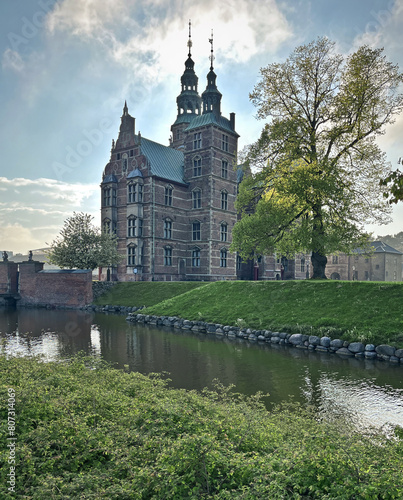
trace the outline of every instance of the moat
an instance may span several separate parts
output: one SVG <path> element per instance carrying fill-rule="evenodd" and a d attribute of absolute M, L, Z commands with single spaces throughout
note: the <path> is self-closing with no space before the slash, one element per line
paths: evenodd
<path fill-rule="evenodd" d="M 389 424 L 403 426 L 403 367 L 390 365 L 381 361 L 346 359 L 328 353 L 315 353 L 290 347 L 253 343 L 241 340 L 230 340 L 212 335 L 186 333 L 168 328 L 158 328 L 130 323 L 121 315 L 68 311 L 36 309 L 0 309 L 0 327 L 1 351 L 11 355 L 43 355 L 46 360 L 67 359 L 81 351 L 89 355 L 103 358 L 118 368 L 128 365 L 129 369 L 146 374 L 152 372 L 168 372 L 172 387 L 200 390 L 205 387 L 212 387 L 215 378 L 225 385 L 234 384 L 237 392 L 252 394 L 258 391 L 271 394 L 267 399 L 267 407 L 281 402 L 296 401 L 314 406 L 318 416 L 333 420 L 346 421 L 348 425 L 366 429 L 372 425 L 379 427 Z"/>

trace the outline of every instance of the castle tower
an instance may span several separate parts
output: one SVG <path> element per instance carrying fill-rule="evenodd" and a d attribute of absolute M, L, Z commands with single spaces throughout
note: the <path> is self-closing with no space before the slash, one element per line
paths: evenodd
<path fill-rule="evenodd" d="M 171 127 L 172 137 L 171 142 L 171 146 L 177 149 L 183 146 L 183 131 L 195 116 L 200 115 L 201 111 L 201 99 L 198 93 L 198 78 L 194 70 L 194 61 L 192 60 L 191 53 L 192 42 L 191 37 L 191 23 L 189 20 L 189 38 L 187 44 L 189 49 L 188 58 L 185 63 L 185 70 L 181 78 L 181 92 L 177 98 L 177 106 L 178 112 L 177 119 Z"/>
<path fill-rule="evenodd" d="M 213 62 L 214 62 L 213 39 L 213 31 L 209 40 L 211 45 L 211 49 L 210 60 L 211 61 L 210 70 L 207 76 L 207 85 L 206 89 L 202 94 L 203 114 L 208 113 L 213 113 L 218 119 L 221 115 L 221 102 L 222 94 L 218 90 L 216 84 L 216 80 L 217 76 L 214 71 L 214 67 Z"/>

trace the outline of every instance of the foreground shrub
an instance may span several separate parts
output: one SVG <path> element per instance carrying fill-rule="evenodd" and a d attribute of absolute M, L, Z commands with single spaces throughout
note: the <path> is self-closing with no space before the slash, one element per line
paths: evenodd
<path fill-rule="evenodd" d="M 37 359 L 0 357 L 0 382 L 3 401 L 1 408 L 1 498 L 58 499 L 179 499 L 186 498 L 249 499 L 262 498 L 379 499 L 401 498 L 403 445 L 399 439 L 389 440 L 379 434 L 364 436 L 316 421 L 309 409 L 293 406 L 283 406 L 268 414 L 262 402 L 262 394 L 244 398 L 217 383 L 215 390 L 205 390 L 201 393 L 168 388 L 168 381 L 157 375 L 146 376 L 118 371 L 99 361 L 78 357 L 67 363 L 44 363 Z M 7 492 L 9 450 L 7 446 L 7 392 L 10 387 L 14 388 L 17 432 L 16 463 L 16 493 Z"/>

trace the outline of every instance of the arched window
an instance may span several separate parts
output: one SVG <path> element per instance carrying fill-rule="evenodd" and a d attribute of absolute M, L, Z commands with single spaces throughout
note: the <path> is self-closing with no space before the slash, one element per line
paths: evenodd
<path fill-rule="evenodd" d="M 167 239 L 171 239 L 172 237 L 172 222 L 170 219 L 166 219 L 164 222 L 164 238 Z"/>
<path fill-rule="evenodd" d="M 198 156 L 193 159 L 193 175 L 194 177 L 201 176 L 202 174 L 202 170 L 201 161 L 202 161 L 200 156 Z"/>
<path fill-rule="evenodd" d="M 111 220 L 108 218 L 107 218 L 103 220 L 103 232 L 107 234 L 110 234 L 111 232 Z"/>
<path fill-rule="evenodd" d="M 198 189 L 193 190 L 192 193 L 192 207 L 193 209 L 197 209 L 201 208 L 201 190 L 197 188 Z"/>
<path fill-rule="evenodd" d="M 171 266 L 172 264 L 172 248 L 170 247 L 165 247 L 164 250 L 164 265 L 167 266 Z"/>
<path fill-rule="evenodd" d="M 128 203 L 135 203 L 137 200 L 137 191 L 136 186 L 137 188 L 137 183 L 132 182 L 134 183 L 128 183 Z"/>
<path fill-rule="evenodd" d="M 195 241 L 200 241 L 201 239 L 201 225 L 200 221 L 194 221 L 192 224 L 192 240 Z"/>
<path fill-rule="evenodd" d="M 220 267 L 227 267 L 227 248 L 226 250 L 225 248 L 220 250 Z"/>
<path fill-rule="evenodd" d="M 169 185 L 165 187 L 165 205 L 168 206 L 172 206 L 173 196 L 173 189 L 171 185 Z"/>
<path fill-rule="evenodd" d="M 222 161 L 222 165 L 221 174 L 222 178 L 227 179 L 228 177 L 228 161 L 223 159 Z"/>
<path fill-rule="evenodd" d="M 194 133 L 193 140 L 193 149 L 200 149 L 202 146 L 202 139 L 201 132 L 197 132 L 199 133 Z"/>
<path fill-rule="evenodd" d="M 196 247 L 192 250 L 192 266 L 195 267 L 200 267 L 200 248 Z"/>
<path fill-rule="evenodd" d="M 129 216 L 127 220 L 127 236 L 130 237 L 135 237 L 136 235 L 136 221 L 137 221 L 136 217 L 132 216 Z"/>
<path fill-rule="evenodd" d="M 130 244 L 127 248 L 127 258 L 128 266 L 135 266 L 136 264 L 136 246 L 132 244 Z"/>
<path fill-rule="evenodd" d="M 223 190 L 222 192 L 221 190 L 221 209 L 223 210 L 227 210 L 228 208 L 228 195 L 227 191 Z"/>
<path fill-rule="evenodd" d="M 222 242 L 226 242 L 228 238 L 228 226 L 226 222 L 222 222 L 220 226 L 220 239 Z"/>

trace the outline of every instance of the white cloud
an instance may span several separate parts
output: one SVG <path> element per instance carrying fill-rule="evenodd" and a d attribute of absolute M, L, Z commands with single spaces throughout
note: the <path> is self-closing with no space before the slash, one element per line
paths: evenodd
<path fill-rule="evenodd" d="M 41 248 L 45 246 L 42 236 L 43 233 L 39 233 L 34 229 L 29 228 L 17 223 L 0 225 L 0 240 L 1 250 L 13 251 L 15 253 L 20 253 L 27 254 L 30 249 Z"/>
<path fill-rule="evenodd" d="M 216 64 L 221 65 L 224 60 L 238 63 L 243 63 L 260 52 L 273 52 L 292 34 L 287 21 L 276 5 L 275 0 L 223 0 L 219 2 L 212 0 L 201 2 L 194 0 L 189 0 L 184 10 L 182 1 L 142 0 L 117 1 L 109 0 L 63 0 L 49 17 L 48 24 L 49 33 L 55 36 L 62 32 L 64 37 L 71 35 L 80 37 L 85 41 L 94 42 L 102 47 L 106 56 L 130 71 L 129 79 L 136 75 L 136 82 L 140 80 L 146 85 L 154 85 L 169 75 L 178 75 L 178 68 L 183 64 L 187 51 L 187 26 L 189 17 L 193 17 L 193 52 L 195 60 L 203 60 L 208 67 L 209 46 L 208 39 L 213 27 L 216 54 L 220 54 L 221 60 L 217 57 Z M 178 44 L 178 39 L 182 39 L 182 45 Z"/>
<path fill-rule="evenodd" d="M 46 178 L 36 179 L 19 178 L 11 179 L 4 177 L 0 177 L 1 200 L 0 205 L 0 247 L 14 251 L 25 252 L 30 248 L 40 248 L 51 242 L 57 235 L 63 225 L 64 220 L 75 211 L 89 213 L 95 217 L 94 222 L 99 225 L 99 188 L 98 184 L 67 183 Z"/>

